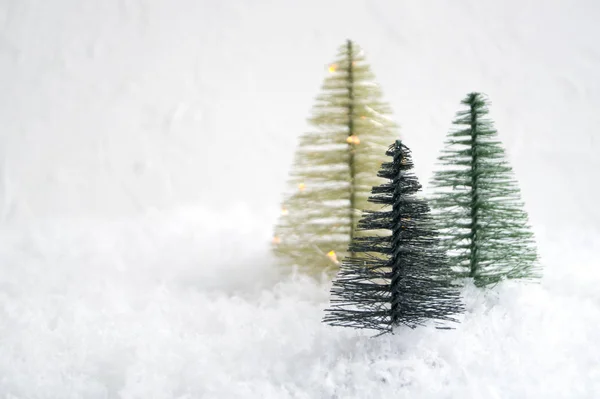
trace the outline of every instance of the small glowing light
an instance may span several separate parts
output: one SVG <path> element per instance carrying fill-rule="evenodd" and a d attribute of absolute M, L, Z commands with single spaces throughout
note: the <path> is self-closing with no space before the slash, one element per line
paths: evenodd
<path fill-rule="evenodd" d="M 359 117 L 364 120 L 365 118 L 366 120 L 366 116 L 362 115 L 364 116 Z"/>
<path fill-rule="evenodd" d="M 337 64 L 333 63 L 335 64 L 331 64 L 328 68 L 328 70 L 330 73 L 334 73 L 337 69 Z"/>
<path fill-rule="evenodd" d="M 335 251 L 331 250 L 331 251 L 327 253 L 327 257 L 334 262 L 334 263 L 339 264 L 339 262 L 336 255 Z"/>
<path fill-rule="evenodd" d="M 304 183 L 300 183 L 298 184 L 298 188 L 300 191 L 304 191 L 306 187 Z"/>
<path fill-rule="evenodd" d="M 403 222 L 411 221 L 410 220 L 412 219 L 409 217 L 403 217 L 399 219 Z M 401 225 L 402 230 L 403 229 L 405 229 L 408 227 L 405 225 Z"/>
<path fill-rule="evenodd" d="M 275 244 L 279 244 L 281 243 L 281 239 L 277 236 L 274 236 L 272 240 L 272 243 Z"/>
<path fill-rule="evenodd" d="M 356 145 L 360 144 L 360 140 L 358 136 L 354 135 L 350 135 L 352 136 L 348 136 L 346 140 L 348 144 L 352 144 Z"/>
<path fill-rule="evenodd" d="M 285 215 L 284 216 L 288 214 L 289 213 L 288 209 L 284 208 L 282 208 L 281 211 L 281 215 Z"/>

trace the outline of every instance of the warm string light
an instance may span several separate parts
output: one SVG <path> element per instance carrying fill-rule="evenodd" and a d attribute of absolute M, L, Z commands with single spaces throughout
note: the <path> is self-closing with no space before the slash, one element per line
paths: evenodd
<path fill-rule="evenodd" d="M 338 66 L 339 67 L 337 63 L 333 63 L 328 66 L 328 70 L 330 73 L 334 73 L 338 70 Z M 351 63 L 352 66 L 356 66 L 357 64 L 356 60 Z"/>
<path fill-rule="evenodd" d="M 339 264 L 339 262 L 337 258 L 337 256 L 334 250 L 331 250 L 331 251 L 327 253 L 327 257 L 336 264 Z"/>
<path fill-rule="evenodd" d="M 277 236 L 274 236 L 272 240 L 272 243 L 276 245 L 281 243 L 281 239 Z"/>
<path fill-rule="evenodd" d="M 409 217 L 404 217 L 399 219 L 401 220 L 399 221 L 403 222 L 407 222 L 411 220 L 411 218 Z M 403 224 L 402 226 L 401 224 L 402 229 L 406 229 L 407 226 Z"/>
<path fill-rule="evenodd" d="M 358 136 L 354 135 L 349 135 L 346 140 L 348 144 L 352 144 L 356 145 L 360 144 L 360 140 Z"/>
<path fill-rule="evenodd" d="M 298 188 L 300 191 L 304 191 L 306 187 L 304 183 L 300 183 L 298 184 Z"/>
<path fill-rule="evenodd" d="M 289 214 L 288 208 L 287 210 L 285 207 L 281 209 L 281 215 L 283 215 L 284 216 Z"/>

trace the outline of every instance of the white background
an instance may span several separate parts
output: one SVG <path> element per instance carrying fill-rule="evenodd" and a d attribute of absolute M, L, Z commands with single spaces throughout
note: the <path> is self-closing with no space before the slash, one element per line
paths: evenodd
<path fill-rule="evenodd" d="M 235 398 L 367 398 L 392 393 L 399 397 L 597 397 L 600 393 L 600 351 L 596 327 L 600 322 L 598 196 L 600 101 L 600 3 L 590 0 L 366 1 L 0 0 L 0 398 Z M 280 277 L 268 254 L 268 244 L 297 141 L 330 62 L 348 37 L 362 46 L 401 128 L 402 139 L 413 151 L 417 172 L 425 187 L 461 99 L 470 91 L 484 91 L 492 101 L 491 114 L 515 171 L 537 237 L 546 275 L 540 286 L 502 285 L 486 295 L 468 286 L 463 294 L 470 307 L 463 323 L 452 333 L 420 329 L 370 341 L 363 333 L 333 329 L 319 324 L 328 300 L 327 283 Z"/>

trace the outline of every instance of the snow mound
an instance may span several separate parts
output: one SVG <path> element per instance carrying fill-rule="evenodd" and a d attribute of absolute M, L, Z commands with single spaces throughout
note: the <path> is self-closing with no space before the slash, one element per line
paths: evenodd
<path fill-rule="evenodd" d="M 454 330 L 442 331 L 427 327 L 412 330 L 398 329 L 395 335 L 371 338 L 373 334 L 326 326 L 320 322 L 329 298 L 329 284 L 300 276 L 283 276 L 274 265 L 267 248 L 269 228 L 245 208 L 222 214 L 193 209 L 116 222 L 85 221 L 49 223 L 35 230 L 1 231 L 0 274 L 0 393 L 7 398 L 377 398 L 391 396 L 399 398 L 525 398 L 591 398 L 600 396 L 600 349 L 596 331 L 600 321 L 600 298 L 598 273 L 579 278 L 589 259 L 581 254 L 578 273 L 571 274 L 567 268 L 577 250 L 546 259 L 546 277 L 541 284 L 504 283 L 487 292 L 466 285 L 463 294 L 468 310 Z"/>

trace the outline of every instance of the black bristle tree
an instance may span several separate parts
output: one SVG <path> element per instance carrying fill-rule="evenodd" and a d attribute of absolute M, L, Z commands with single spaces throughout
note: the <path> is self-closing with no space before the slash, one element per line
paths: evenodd
<path fill-rule="evenodd" d="M 387 230 L 392 234 L 359 236 L 352 240 L 349 250 L 352 254 L 343 261 L 331 289 L 331 304 L 323 321 L 334 326 L 338 326 L 379 330 L 382 334 L 392 332 L 395 326 L 402 325 L 414 328 L 430 320 L 440 323 L 457 321 L 454 316 L 464 311 L 458 290 L 449 280 L 449 271 L 445 253 L 439 249 L 437 234 L 433 227 L 427 202 L 415 195 L 422 188 L 412 170 L 413 166 L 410 150 L 398 139 L 385 153 L 394 160 L 383 164 L 377 176 L 389 181 L 373 188 L 369 201 L 386 207 L 380 211 L 365 211 L 356 229 L 378 231 Z"/>

